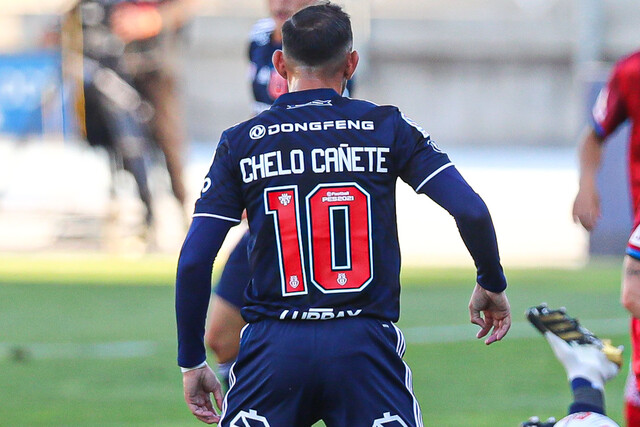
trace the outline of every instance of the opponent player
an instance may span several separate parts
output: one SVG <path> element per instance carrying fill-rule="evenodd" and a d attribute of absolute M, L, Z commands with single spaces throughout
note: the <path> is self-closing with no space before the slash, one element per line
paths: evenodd
<path fill-rule="evenodd" d="M 240 313 L 244 298 L 245 289 L 251 279 L 251 271 L 248 258 L 248 232 L 238 243 L 228 258 L 212 299 L 208 325 L 205 336 L 206 343 L 216 356 L 218 364 L 218 374 L 227 384 L 229 370 L 236 358 L 239 346 L 241 328 L 245 325 Z M 268 0 L 269 18 L 258 21 L 251 32 L 249 51 L 250 71 L 254 101 L 252 107 L 254 116 L 269 108 L 278 97 L 288 91 L 286 80 L 278 74 L 273 65 L 272 58 L 274 52 L 282 47 L 282 24 L 297 11 L 315 2 L 315 0 Z"/>
<path fill-rule="evenodd" d="M 178 363 L 182 367 L 185 400 L 197 419 L 226 426 L 248 425 L 309 426 L 321 418 L 328 426 L 372 426 L 393 421 L 408 426 L 422 426 L 421 412 L 412 390 L 411 372 L 402 359 L 405 344 L 402 332 L 393 324 L 399 317 L 400 261 L 395 210 L 395 187 L 398 176 L 451 212 L 477 267 L 477 282 L 469 302 L 470 320 L 481 327 L 477 337 L 487 336 L 486 345 L 502 339 L 510 328 L 511 318 L 493 225 L 485 204 L 423 130 L 392 106 L 380 106 L 339 96 L 357 67 L 358 55 L 353 49 L 350 18 L 337 6 L 327 3 L 302 9 L 283 25 L 283 50 L 275 52 L 273 60 L 277 72 L 287 80 L 290 92 L 279 97 L 269 110 L 224 132 L 195 211 L 194 220 L 181 251 L 176 284 L 176 309 L 178 332 Z M 230 385 L 220 417 L 216 413 L 209 393 L 213 393 L 218 406 L 222 404 L 221 386 L 206 362 L 203 334 L 209 294 L 212 262 L 229 228 L 237 222 L 246 207 L 250 230 L 249 247 L 253 276 L 241 314 L 248 323 L 242 335 L 238 360 L 230 372 Z"/>
<path fill-rule="evenodd" d="M 622 59 L 616 64 L 609 80 L 600 93 L 592 111 L 592 124 L 585 132 L 580 145 L 580 187 L 574 203 L 573 212 L 574 218 L 590 231 L 595 227 L 600 216 L 599 198 L 596 186 L 596 177 L 601 161 L 603 142 L 621 124 L 628 119 L 632 125 L 629 150 L 629 170 L 631 193 L 634 215 L 634 230 L 629 240 L 624 261 L 621 298 L 622 303 L 632 316 L 631 325 L 632 361 L 625 398 L 625 409 L 628 426 L 640 427 L 640 392 L 638 387 L 640 372 L 640 212 L 640 51 Z"/>
<path fill-rule="evenodd" d="M 608 340 L 600 340 L 575 319 L 567 315 L 565 309 L 553 310 L 543 304 L 527 310 L 527 318 L 546 338 L 556 357 L 562 364 L 567 374 L 573 394 L 574 400 L 569 409 L 569 415 L 557 422 L 553 417 L 542 423 L 537 417 L 530 418 L 528 422 L 523 423 L 521 427 L 619 427 L 617 423 L 606 416 L 604 401 L 604 384 L 617 375 L 622 364 L 622 347 L 613 347 Z"/>

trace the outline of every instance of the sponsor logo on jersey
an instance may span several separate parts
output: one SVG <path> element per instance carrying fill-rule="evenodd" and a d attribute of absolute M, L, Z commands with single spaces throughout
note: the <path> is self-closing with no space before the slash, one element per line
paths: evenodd
<path fill-rule="evenodd" d="M 321 107 L 328 106 L 332 106 L 331 100 L 315 100 L 303 104 L 289 105 L 287 105 L 287 109 L 295 109 L 308 106 L 317 106 Z"/>
<path fill-rule="evenodd" d="M 362 309 L 350 310 L 342 310 L 336 311 L 332 308 L 312 308 L 307 311 L 291 310 L 283 310 L 279 317 L 282 320 L 329 320 L 333 319 L 358 316 L 362 313 Z"/>
<path fill-rule="evenodd" d="M 250 138 L 254 140 L 260 139 L 265 136 L 266 132 L 266 130 L 265 126 L 261 125 L 255 125 L 250 129 L 249 134 Z"/>
<path fill-rule="evenodd" d="M 254 125 L 249 132 L 250 139 L 259 139 L 269 134 L 269 136 L 281 133 L 309 132 L 320 131 L 326 131 L 330 129 L 343 130 L 375 131 L 375 125 L 373 121 L 347 120 L 329 120 L 331 121 L 316 122 L 278 123 L 267 126 L 265 132 L 264 125 Z"/>
<path fill-rule="evenodd" d="M 341 201 L 350 202 L 355 200 L 355 196 L 351 195 L 349 191 L 343 191 L 337 192 L 327 191 L 326 196 L 322 196 L 321 201 L 324 203 L 340 202 Z"/>
<path fill-rule="evenodd" d="M 211 186 L 211 179 L 208 177 L 206 177 L 204 181 L 203 187 L 201 191 L 202 195 L 203 194 L 209 190 Z"/>

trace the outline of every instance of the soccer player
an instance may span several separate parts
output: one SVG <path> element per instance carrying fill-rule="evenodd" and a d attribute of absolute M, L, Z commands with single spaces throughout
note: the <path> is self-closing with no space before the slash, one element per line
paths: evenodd
<path fill-rule="evenodd" d="M 136 180 L 141 200 L 146 207 L 145 226 L 151 226 L 155 217 L 145 162 L 148 142 L 153 142 L 162 150 L 174 195 L 184 211 L 186 196 L 183 180 L 183 153 L 184 149 L 183 126 L 179 110 L 177 77 L 174 68 L 175 54 L 181 30 L 195 11 L 199 0 L 79 0 L 68 16 L 69 24 L 62 27 L 71 30 L 77 22 L 82 29 L 79 46 L 82 50 L 83 59 L 82 88 L 80 101 L 83 129 L 90 144 L 105 147 L 110 155 L 113 170 L 121 161 L 125 170 L 130 171 Z M 75 41 L 79 35 L 72 33 L 67 36 Z"/>
<path fill-rule="evenodd" d="M 596 177 L 601 161 L 603 142 L 615 131 L 617 127 L 628 119 L 632 125 L 629 150 L 629 174 L 634 216 L 634 226 L 628 244 L 624 261 L 621 298 L 622 303 L 632 316 L 631 323 L 632 361 L 625 397 L 625 412 L 628 425 L 632 427 L 640 427 L 640 396 L 638 376 L 640 375 L 640 147 L 640 50 L 618 61 L 606 85 L 601 91 L 592 110 L 592 123 L 584 133 L 579 149 L 580 163 L 580 173 L 579 190 L 574 203 L 573 210 L 574 219 L 582 224 L 586 230 L 591 231 L 596 225 L 600 216 L 599 196 L 596 186 Z"/>
<path fill-rule="evenodd" d="M 533 417 L 521 427 L 619 427 L 617 423 L 606 416 L 604 400 L 604 384 L 618 374 L 622 363 L 622 347 L 613 347 L 609 340 L 600 340 L 575 319 L 567 315 L 565 309 L 553 310 L 543 304 L 527 310 L 527 318 L 546 338 L 554 353 L 565 369 L 574 398 L 569 408 L 569 414 L 556 423 L 553 417 L 542 423 L 538 417 Z"/>
<path fill-rule="evenodd" d="M 273 62 L 278 73 L 287 80 L 289 93 L 281 95 L 269 110 L 224 132 L 195 209 L 194 218 L 179 258 L 176 288 L 176 310 L 178 334 L 178 362 L 183 372 L 184 397 L 190 410 L 200 420 L 225 426 L 251 425 L 308 427 L 320 419 L 330 426 L 372 426 L 395 422 L 408 426 L 422 426 L 421 411 L 413 393 L 411 371 L 402 359 L 406 345 L 402 333 L 395 325 L 399 315 L 400 262 L 395 209 L 395 185 L 398 177 L 451 212 L 477 267 L 477 279 L 469 304 L 470 321 L 481 328 L 477 335 L 489 345 L 503 338 L 510 328 L 511 315 L 492 222 L 487 207 L 425 131 L 392 106 L 381 106 L 339 95 L 356 69 L 359 55 L 353 50 L 350 17 L 338 6 L 326 3 L 300 10 L 283 25 L 283 50 L 274 52 Z M 239 221 L 246 207 L 250 233 L 248 244 L 253 275 L 241 313 L 248 324 L 242 331 L 238 360 L 230 372 L 230 386 L 223 403 L 220 384 L 207 364 L 203 338 L 213 261 L 229 228 Z M 210 394 L 223 412 L 217 415 Z"/>
<path fill-rule="evenodd" d="M 245 324 L 240 313 L 244 300 L 244 291 L 251 278 L 251 268 L 249 264 L 247 244 L 249 240 L 248 232 L 241 239 L 230 254 L 214 292 L 209 313 L 209 321 L 205 336 L 205 341 L 215 354 L 218 364 L 218 374 L 227 384 L 229 371 L 238 354 L 240 331 Z M 252 105 L 253 114 L 256 115 L 269 108 L 278 97 L 288 91 L 286 80 L 278 74 L 273 65 L 272 58 L 274 52 L 282 48 L 282 24 L 297 11 L 315 2 L 315 0 L 267 0 L 270 17 L 257 22 L 251 32 L 249 49 L 250 75 L 254 101 Z"/>

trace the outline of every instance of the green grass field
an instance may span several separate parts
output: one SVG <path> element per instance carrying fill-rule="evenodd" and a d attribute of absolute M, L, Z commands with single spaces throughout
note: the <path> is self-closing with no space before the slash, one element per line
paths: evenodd
<path fill-rule="evenodd" d="M 188 412 L 181 396 L 181 376 L 175 364 L 175 336 L 173 302 L 174 258 L 125 259 L 98 257 L 18 257 L 0 256 L 0 426 L 201 426 Z M 426 426 L 516 426 L 531 415 L 562 417 L 572 397 L 562 370 L 543 338 L 525 323 L 523 313 L 527 307 L 545 301 L 554 306 L 563 305 L 593 331 L 628 347 L 626 314 L 619 304 L 619 264 L 612 263 L 575 270 L 524 269 L 507 271 L 510 284 L 509 292 L 515 323 L 509 336 L 502 342 L 489 347 L 474 339 L 476 327 L 468 324 L 467 304 L 474 278 L 472 270 L 405 270 L 400 327 L 405 331 L 408 343 L 406 360 L 413 369 L 414 389 L 423 409 Z M 622 393 L 627 367 L 606 387 L 609 415 L 621 423 Z"/>

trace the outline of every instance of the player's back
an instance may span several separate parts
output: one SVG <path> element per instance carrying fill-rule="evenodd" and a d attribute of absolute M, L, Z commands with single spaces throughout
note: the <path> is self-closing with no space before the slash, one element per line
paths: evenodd
<path fill-rule="evenodd" d="M 213 181 L 236 180 L 227 187 L 234 195 L 220 193 L 209 197 L 229 198 L 229 205 L 241 202 L 247 209 L 251 235 L 249 249 L 254 278 L 247 291 L 243 316 L 251 321 L 264 316 L 285 319 L 317 320 L 353 316 L 368 316 L 397 321 L 398 314 L 400 254 L 398 245 L 395 206 L 395 186 L 398 175 L 417 189 L 434 173 L 451 162 L 434 146 L 425 132 L 407 119 L 395 108 L 342 97 L 330 88 L 284 94 L 271 109 L 227 131 L 216 156 L 228 169 L 228 177 L 212 177 Z"/>

